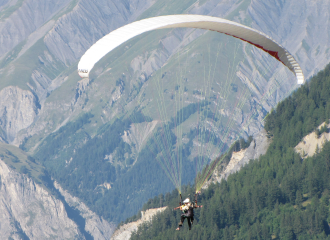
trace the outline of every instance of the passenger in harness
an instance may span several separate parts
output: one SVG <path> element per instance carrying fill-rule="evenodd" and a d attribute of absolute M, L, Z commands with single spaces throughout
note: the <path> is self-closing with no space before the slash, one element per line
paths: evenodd
<path fill-rule="evenodd" d="M 197 204 L 191 203 L 189 198 L 186 198 L 183 202 L 184 204 L 178 207 L 174 208 L 174 210 L 179 209 L 183 212 L 181 216 L 181 220 L 179 224 L 179 227 L 175 230 L 180 230 L 180 229 L 182 226 L 185 219 L 187 218 L 189 229 L 190 231 L 191 229 L 191 225 L 193 224 L 194 218 L 194 208 L 200 208 L 204 206 L 198 206 L 196 201 L 196 203 Z"/>

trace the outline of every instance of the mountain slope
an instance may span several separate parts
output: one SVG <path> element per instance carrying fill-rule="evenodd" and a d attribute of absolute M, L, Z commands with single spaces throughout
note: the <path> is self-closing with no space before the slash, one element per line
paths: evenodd
<path fill-rule="evenodd" d="M 329 192 L 330 188 L 329 181 L 329 166 L 330 142 L 325 143 L 322 150 L 311 157 L 302 158 L 295 152 L 294 148 L 304 135 L 310 133 L 325 119 L 329 119 L 330 96 L 327 91 L 330 80 L 330 64 L 325 69 L 312 78 L 310 83 L 304 85 L 289 98 L 281 102 L 267 118 L 265 126 L 272 141 L 265 155 L 243 167 L 238 173 L 233 174 L 219 184 L 212 185 L 201 194 L 199 201 L 204 207 L 200 210 L 196 210 L 197 223 L 190 232 L 185 227 L 183 231 L 178 232 L 174 230 L 179 221 L 179 214 L 175 212 L 166 212 L 162 214 L 150 224 L 141 227 L 130 239 L 171 239 L 175 238 L 182 239 L 272 239 L 330 239 L 329 216 Z M 193 194 L 193 188 L 188 188 L 184 195 Z M 178 197 L 172 193 L 172 205 L 168 207 L 174 207 L 173 201 Z"/>
<path fill-rule="evenodd" d="M 1 239 L 44 239 L 48 238 L 59 239 L 109 239 L 114 230 L 115 225 L 109 223 L 92 212 L 79 200 L 73 198 L 67 193 L 63 192 L 58 184 L 55 184 L 56 188 L 54 188 L 52 181 L 48 176 L 44 168 L 32 158 L 16 147 L 0 143 L 0 208 L 2 213 L 0 217 L 1 227 Z M 61 191 L 56 191 L 57 187 Z"/>

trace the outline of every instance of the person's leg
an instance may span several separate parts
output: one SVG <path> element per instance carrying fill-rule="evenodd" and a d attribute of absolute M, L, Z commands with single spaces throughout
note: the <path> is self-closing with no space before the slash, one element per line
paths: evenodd
<path fill-rule="evenodd" d="M 181 215 L 181 220 L 179 224 L 180 228 L 182 226 L 185 219 L 186 218 L 185 215 Z"/>
<path fill-rule="evenodd" d="M 185 217 L 182 213 L 181 218 L 181 222 L 180 220 L 179 225 L 177 229 L 175 230 L 180 230 L 180 227 L 182 227 Z"/>
<path fill-rule="evenodd" d="M 194 218 L 192 215 L 191 220 L 191 224 L 193 224 Z"/>
<path fill-rule="evenodd" d="M 191 218 L 189 217 L 187 218 L 189 229 L 190 231 L 191 229 Z"/>

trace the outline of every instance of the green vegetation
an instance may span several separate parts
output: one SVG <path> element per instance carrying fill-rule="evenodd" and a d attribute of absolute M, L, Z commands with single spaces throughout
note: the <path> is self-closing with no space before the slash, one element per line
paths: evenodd
<path fill-rule="evenodd" d="M 304 38 L 302 41 L 302 46 L 305 50 L 307 53 L 310 49 L 310 47 Z"/>
<path fill-rule="evenodd" d="M 187 120 L 190 116 L 196 112 L 201 109 L 203 109 L 211 103 L 207 101 L 202 101 L 199 103 L 192 103 L 181 109 L 175 114 L 176 117 L 171 119 L 170 125 L 171 127 L 172 128 L 181 124 Z M 204 110 L 203 113 L 205 112 Z"/>
<path fill-rule="evenodd" d="M 155 84 L 160 73 L 168 72 L 164 79 L 171 87 L 165 97 L 165 109 L 169 111 L 168 118 L 163 121 L 169 121 L 179 109 L 175 109 L 175 100 L 170 98 L 177 83 L 180 74 L 186 72 L 187 76 L 185 84 L 181 84 L 189 97 L 188 101 L 183 102 L 183 107 L 192 102 L 198 102 L 197 98 L 190 96 L 193 91 L 200 88 L 201 78 L 205 83 L 213 80 L 214 92 L 219 92 L 222 88 L 214 82 L 223 80 L 229 77 L 233 78 L 233 84 L 237 84 L 238 90 L 236 95 L 232 94 L 226 105 L 233 105 L 236 98 L 244 87 L 235 74 L 235 66 L 239 63 L 242 53 L 239 48 L 240 41 L 231 37 L 215 32 L 205 33 L 205 36 L 194 41 L 172 57 L 168 64 L 147 79 L 149 83 L 145 84 L 139 80 L 135 81 L 136 77 L 128 63 L 138 57 L 143 59 L 148 55 L 155 54 L 155 59 L 162 58 L 162 54 L 166 54 L 162 40 L 172 29 L 165 29 L 144 34 L 127 42 L 110 53 L 96 64 L 90 76 L 91 81 L 90 86 L 83 96 L 87 100 L 83 106 L 84 111 L 90 111 L 94 116 L 90 124 L 86 124 L 85 127 L 90 135 L 94 136 L 96 131 L 103 123 L 102 119 L 109 119 L 112 112 L 119 108 L 130 111 L 140 104 L 146 106 L 142 111 L 146 115 L 154 119 L 158 119 L 158 111 L 154 111 L 156 101 L 150 101 L 154 96 Z M 48 68 L 38 71 L 53 77 L 58 73 L 62 77 L 68 76 L 67 80 L 47 97 L 46 104 L 59 104 L 59 98 L 62 102 L 70 102 L 74 96 L 79 77 L 76 72 L 76 63 L 63 72 L 61 66 L 57 67 L 58 71 L 54 71 L 53 75 L 48 73 Z M 48 132 L 54 131 L 70 116 L 70 121 L 76 118 L 81 106 L 80 102 L 72 107 L 74 117 L 68 108 L 48 109 L 48 113 L 43 120 L 50 123 L 47 127 Z M 24 89 L 28 89 L 27 82 L 34 87 L 34 83 L 31 79 L 32 71 L 20 71 L 21 66 L 16 65 L 19 59 L 13 62 L 18 69 L 0 84 L 0 88 L 10 84 L 16 84 Z M 112 92 L 116 90 L 114 87 L 117 80 L 123 78 L 123 72 L 126 76 L 125 87 L 119 102 L 112 103 Z M 26 140 L 25 148 L 28 152 L 46 136 L 47 132 L 41 132 Z M 31 67 L 32 69 L 47 68 L 37 59 L 36 65 Z M 189 118 L 190 123 L 197 120 L 197 114 Z M 44 51 L 44 44 L 38 41 L 36 44 L 43 44 L 38 47 Z M 27 57 L 31 57 L 33 63 L 35 58 L 27 52 Z M 43 53 L 35 51 L 44 60 Z M 183 126 L 184 133 L 190 131 Z M 184 56 L 189 61 L 181 60 Z M 178 65 L 178 57 L 182 63 Z M 228 116 L 222 116 L 222 121 Z M 197 69 L 190 73 L 190 69 Z M 225 61 L 219 60 L 226 57 Z M 214 97 L 210 95 L 207 99 Z M 103 102 L 99 104 L 102 97 Z M 5 74 L 8 69 L 4 69 Z M 55 62 L 56 58 L 52 56 Z"/>
<path fill-rule="evenodd" d="M 64 15 L 72 11 L 75 6 L 76 6 L 79 1 L 80 0 L 71 0 L 71 2 L 64 8 L 53 17 L 52 20 L 56 20 L 55 21 L 57 20 Z"/>
<path fill-rule="evenodd" d="M 6 66 L 15 59 L 16 59 L 16 58 L 23 47 L 25 45 L 26 41 L 23 41 L 17 45 L 13 50 L 9 52 L 6 56 L 0 63 L 0 68 L 4 68 Z"/>
<path fill-rule="evenodd" d="M 6 57 L 1 63 L 2 66 L 7 66 L 4 71 L 1 77 L 0 88 L 1 89 L 5 87 L 14 85 L 19 87 L 24 90 L 30 90 L 27 84 L 28 83 L 35 88 L 35 84 L 31 77 L 32 73 L 36 70 L 45 74 L 50 78 L 54 78 L 64 70 L 65 68 L 64 64 L 59 61 L 54 57 L 52 58 L 54 59 L 51 63 L 46 60 L 45 53 L 47 49 L 42 39 L 40 39 L 26 52 L 18 59 L 10 64 L 9 65 L 10 61 L 14 60 L 24 44 L 22 43 L 15 47 Z"/>
<path fill-rule="evenodd" d="M 322 126 L 320 129 L 316 129 L 316 133 L 317 137 L 320 137 L 320 134 L 321 136 L 324 132 L 329 133 L 329 130 L 327 126 L 326 125 Z"/>
<path fill-rule="evenodd" d="M 0 159 L 2 159 L 6 164 L 8 166 L 13 169 L 14 169 L 19 172 L 27 175 L 39 184 L 44 185 L 43 180 L 45 177 L 45 171 L 43 167 L 37 162 L 36 162 L 34 158 L 26 154 L 25 152 L 18 148 L 12 145 L 9 145 L 4 143 L 0 143 Z"/>
<path fill-rule="evenodd" d="M 179 213 L 170 209 L 177 205 L 178 198 L 177 193 L 167 194 L 168 198 L 165 202 L 169 204 L 169 210 L 157 216 L 152 223 L 143 225 L 137 232 L 133 234 L 131 239 L 250 239 L 330 239 L 330 230 L 329 226 L 330 218 L 329 210 L 330 172 L 330 142 L 326 143 L 321 151 L 312 157 L 303 160 L 294 150 L 294 146 L 305 136 L 330 117 L 330 64 L 309 82 L 299 88 L 293 95 L 282 102 L 267 117 L 265 127 L 273 141 L 266 154 L 245 166 L 241 170 L 219 184 L 214 184 L 202 192 L 199 201 L 204 207 L 200 210 L 195 210 L 197 222 L 189 233 L 186 226 L 181 232 L 174 231 L 179 221 Z M 194 188 L 188 186 L 182 196 L 192 196 Z M 145 208 L 161 206 L 159 202 L 150 200 Z M 324 127 L 321 131 L 328 131 Z"/>
<path fill-rule="evenodd" d="M 151 139 L 137 156 L 132 155 L 131 148 L 122 138 L 122 133 L 128 130 L 132 123 L 139 123 L 152 120 L 138 112 L 134 112 L 126 119 L 117 119 L 112 123 L 106 124 L 99 129 L 97 135 L 93 138 L 85 131 L 85 127 L 93 116 L 89 113 L 84 114 L 74 122 L 71 122 L 45 138 L 36 151 L 35 158 L 44 164 L 50 175 L 54 178 L 66 189 L 73 195 L 78 197 L 84 201 L 89 207 L 100 215 L 109 220 L 119 222 L 132 215 L 132 212 L 137 212 L 148 198 L 172 190 L 173 186 L 158 163 L 156 157 L 160 150 L 154 140 L 157 136 Z M 185 169 L 184 177 L 186 183 L 193 180 L 194 176 L 196 175 L 194 165 L 187 162 L 183 166 Z M 103 183 L 109 183 L 112 189 L 105 189 Z M 190 154 L 189 146 L 185 146 L 185 150 L 186 154 Z M 171 138 L 174 144 L 176 139 L 172 132 Z M 154 135 L 161 134 L 160 130 Z M 133 166 L 133 162 L 137 158 L 136 162 Z"/>
<path fill-rule="evenodd" d="M 24 1 L 25 0 L 18 0 L 15 5 L 10 6 L 2 10 L 0 16 L 0 21 L 4 21 L 4 19 L 8 18 L 10 15 L 20 7 L 21 7 Z"/>
<path fill-rule="evenodd" d="M 74 122 L 70 122 L 41 141 L 40 135 L 28 139 L 21 147 L 29 150 L 37 142 L 41 142 L 34 155 L 43 164 L 54 179 L 73 195 L 83 200 L 90 208 L 110 221 L 120 222 L 131 216 L 140 209 L 145 201 L 152 197 L 161 193 L 165 193 L 173 189 L 173 185 L 164 172 L 156 157 L 159 152 L 156 142 L 151 139 L 141 151 L 137 157 L 133 155 L 131 147 L 123 141 L 122 134 L 127 131 L 131 123 L 140 122 L 120 112 L 117 119 L 102 126 L 101 118 L 103 109 L 109 112 L 119 109 L 126 108 L 127 99 L 132 100 L 128 109 L 124 109 L 131 111 L 138 103 L 137 99 L 144 97 L 148 100 L 153 98 L 153 88 L 144 86 L 139 82 L 129 82 L 133 77 L 133 73 L 128 70 L 126 62 L 131 62 L 138 54 L 149 54 L 161 44 L 160 37 L 166 34 L 170 30 L 163 30 L 148 33 L 148 39 L 141 36 L 129 41 L 120 48 L 116 49 L 94 66 L 96 71 L 91 73 L 91 81 L 96 80 L 85 99 L 89 99 L 84 109 L 91 109 L 89 114 L 83 115 Z M 235 73 L 235 67 L 238 63 L 241 54 L 239 41 L 214 32 L 208 32 L 204 38 L 193 42 L 178 54 L 173 57 L 169 63 L 148 79 L 148 86 L 152 85 L 163 72 L 170 93 L 175 91 L 175 86 L 179 86 L 178 90 L 186 89 L 187 94 L 191 94 L 195 90 L 201 90 L 200 94 L 205 96 L 205 91 L 200 88 L 201 81 L 213 81 L 212 89 L 217 93 L 224 87 L 220 84 L 215 84 L 229 77 L 228 81 L 234 84 L 229 90 L 233 87 L 238 93 L 229 94 L 229 100 L 225 104 L 234 106 L 234 101 L 243 88 Z M 166 94 L 164 102 L 165 108 L 169 110 L 168 119 L 164 119 L 174 131 L 173 126 L 183 123 L 183 136 L 188 138 L 188 142 L 182 146 L 184 163 L 182 177 L 182 184 L 191 183 L 196 175 L 195 157 L 190 157 L 196 130 L 190 131 L 188 122 L 193 124 L 198 118 L 196 111 L 211 109 L 208 102 L 213 96 L 207 96 L 205 106 L 202 100 L 192 97 L 192 104 L 186 103 L 181 108 L 175 108 L 175 101 L 170 101 L 170 94 Z M 74 96 L 77 74 L 72 69 L 72 73 L 64 84 L 50 95 L 47 102 Z M 157 119 L 157 112 L 154 105 L 157 101 L 153 101 L 141 110 L 146 118 Z M 224 146 L 223 151 L 227 148 L 226 144 L 221 143 L 221 139 L 209 131 L 205 131 L 204 137 L 210 138 L 210 145 Z M 111 92 L 120 87 L 124 88 L 119 105 L 111 101 Z M 54 126 L 59 125 L 59 117 L 64 122 L 63 115 L 52 113 L 48 115 Z M 212 110 L 203 111 L 203 117 L 219 121 Z M 178 83 L 179 77 L 186 71 L 190 85 Z M 220 56 L 223 49 L 225 57 L 230 60 L 220 62 Z M 182 62 L 181 57 L 189 57 L 185 65 L 177 63 Z M 178 112 L 183 115 L 181 120 L 173 117 Z M 223 124 L 218 128 L 222 128 L 228 118 L 224 116 L 221 120 Z M 111 189 L 104 188 L 105 184 L 111 184 Z M 96 75 L 100 68 L 104 70 L 102 74 Z M 89 130 L 93 124 L 97 125 L 93 131 Z M 191 68 L 195 68 L 196 72 L 187 72 Z M 172 143 L 175 143 L 175 136 L 171 135 Z M 171 125 L 172 116 L 177 122 Z M 205 163 L 210 159 L 204 158 L 200 160 Z M 146 53 L 142 53 L 140 49 L 147 49 Z M 232 40 L 236 42 L 235 46 L 231 45 Z M 160 134 L 160 129 L 155 135 Z M 119 107 L 120 103 L 124 105 Z"/>
<path fill-rule="evenodd" d="M 320 52 L 320 46 L 319 44 L 315 51 L 315 55 L 317 56 Z"/>
<path fill-rule="evenodd" d="M 330 65 L 322 71 L 312 78 L 311 82 L 302 86 L 291 96 L 284 101 L 278 104 L 277 108 L 268 115 L 265 125 L 265 129 L 276 139 L 280 138 L 277 148 L 283 148 L 284 146 L 291 147 L 296 146 L 303 137 L 316 129 L 316 127 L 325 121 L 330 118 Z"/>

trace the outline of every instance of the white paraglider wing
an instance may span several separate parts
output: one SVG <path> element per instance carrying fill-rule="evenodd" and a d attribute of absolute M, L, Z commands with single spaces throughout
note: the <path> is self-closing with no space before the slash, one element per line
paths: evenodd
<path fill-rule="evenodd" d="M 98 61 L 108 53 L 123 43 L 134 37 L 146 32 L 153 30 L 169 28 L 197 28 L 220 32 L 240 39 L 249 43 L 259 48 L 268 53 L 286 66 L 295 74 L 298 84 L 303 84 L 305 81 L 303 73 L 299 65 L 292 55 L 287 50 L 264 33 L 235 22 L 215 17 L 199 15 L 169 15 L 150 18 L 134 22 L 117 29 L 102 38 L 93 45 L 86 52 L 82 57 L 78 65 L 78 72 L 81 77 L 88 77 L 91 70 Z"/>

